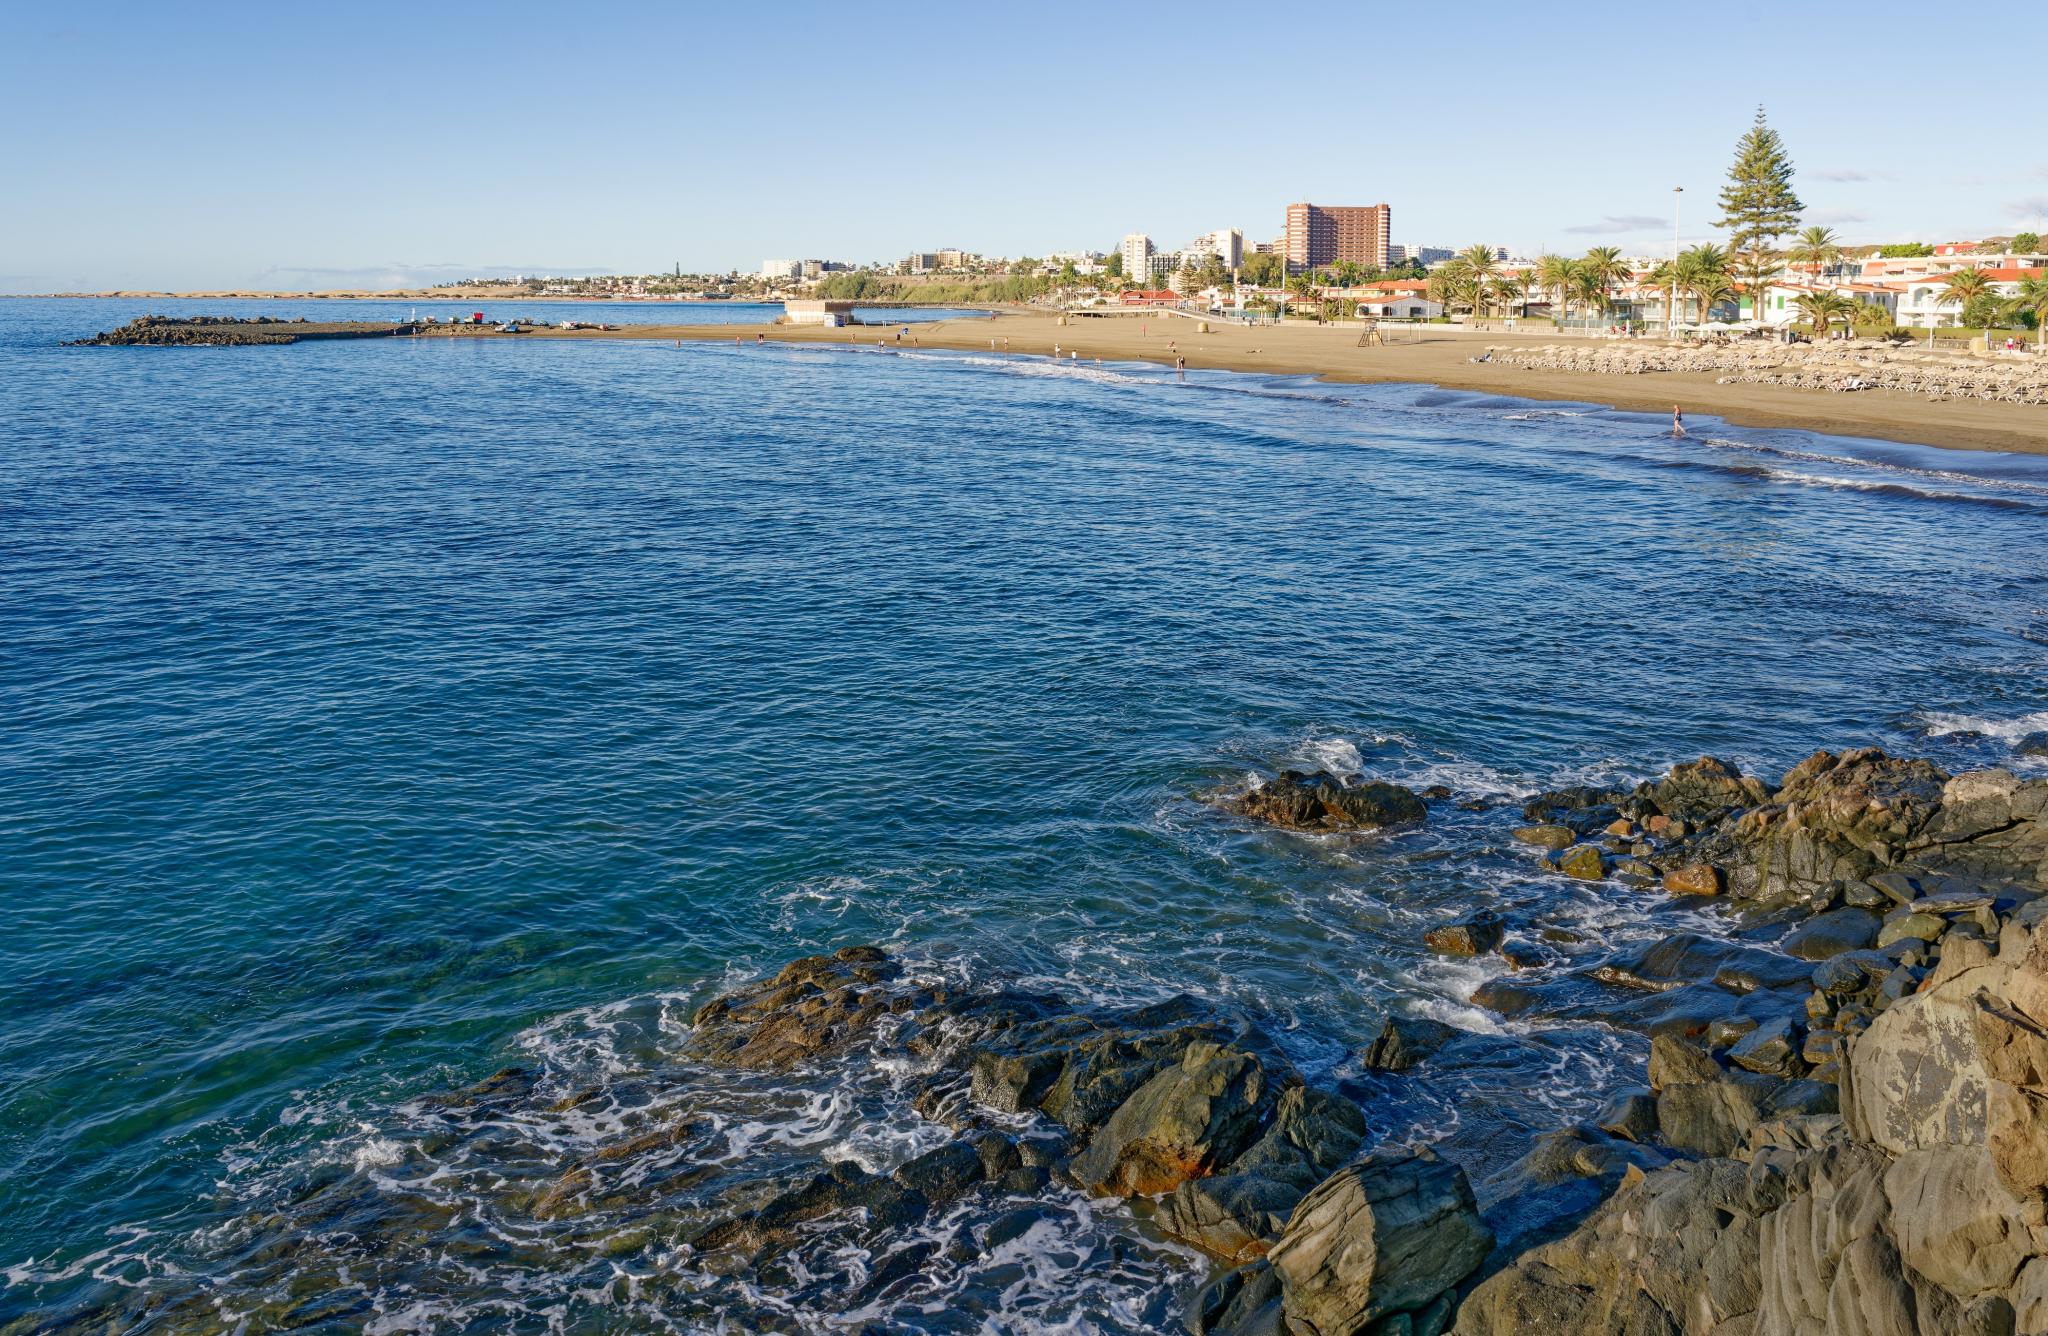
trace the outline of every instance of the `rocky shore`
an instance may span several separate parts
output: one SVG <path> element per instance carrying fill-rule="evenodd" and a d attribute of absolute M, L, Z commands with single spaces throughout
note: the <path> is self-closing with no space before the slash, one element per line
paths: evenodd
<path fill-rule="evenodd" d="M 1517 836 L 1563 876 L 1659 884 L 1672 895 L 1712 897 L 1743 925 L 1727 938 L 1684 933 L 1583 967 L 1504 976 L 1474 999 L 1509 1016 L 1591 1018 L 1650 1037 L 1647 1082 L 1617 1091 L 1600 1117 L 1542 1138 L 1480 1201 L 1463 1168 L 1422 1145 L 1365 1147 L 1373 1110 L 1309 1084 L 1252 1023 L 1188 998 L 1115 1015 L 1001 988 L 964 995 L 908 983 L 897 961 L 871 945 L 804 959 L 697 1012 L 691 1047 L 711 1064 L 768 1072 L 898 1049 L 926 1064 L 918 1110 L 955 1136 L 885 1174 L 827 1162 L 760 1203 L 705 1224 L 690 1246 L 752 1267 L 828 1217 L 868 1236 L 889 1233 L 972 1192 L 1033 1196 L 1052 1182 L 1131 1202 L 1152 1227 L 1215 1258 L 1215 1276 L 1187 1300 L 1183 1321 L 1195 1333 L 1330 1335 L 1370 1332 L 2004 1333 L 2048 1331 L 2048 931 L 2048 783 L 1995 770 L 1950 776 L 1929 763 L 1866 751 L 1816 754 L 1773 783 L 1707 758 L 1631 790 L 1572 789 L 1530 799 Z M 1365 829 L 1423 818 L 1423 798 L 1391 786 L 1287 773 L 1236 802 L 1239 811 L 1304 829 Z M 1364 1058 L 1371 1066 L 1425 1069 L 1454 1030 L 1394 1020 Z M 1481 917 L 1432 930 L 1430 945 L 1449 953 L 1516 952 L 1517 926 Z"/>

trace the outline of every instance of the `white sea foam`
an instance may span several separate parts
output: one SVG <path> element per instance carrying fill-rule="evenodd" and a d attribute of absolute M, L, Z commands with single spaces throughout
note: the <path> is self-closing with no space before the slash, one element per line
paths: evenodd
<path fill-rule="evenodd" d="M 1923 712 L 1918 718 L 1923 732 L 1930 737 L 1948 736 L 1960 733 L 1975 733 L 2010 744 L 2036 732 L 2048 731 L 2048 709 L 2006 719 L 2001 719 L 1951 712 L 1933 711 Z"/>

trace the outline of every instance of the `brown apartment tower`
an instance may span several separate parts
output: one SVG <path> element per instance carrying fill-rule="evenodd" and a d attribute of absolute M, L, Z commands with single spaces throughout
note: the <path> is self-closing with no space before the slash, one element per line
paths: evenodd
<path fill-rule="evenodd" d="M 1384 203 L 1373 206 L 1320 206 L 1304 202 L 1287 206 L 1284 251 L 1290 273 L 1311 267 L 1350 261 L 1381 270 L 1388 265 L 1390 253 L 1390 207 Z"/>

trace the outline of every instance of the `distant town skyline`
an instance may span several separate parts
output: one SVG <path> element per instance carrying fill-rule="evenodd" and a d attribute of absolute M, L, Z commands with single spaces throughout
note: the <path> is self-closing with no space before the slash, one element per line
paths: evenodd
<path fill-rule="evenodd" d="M 1145 66 L 1200 77 L 1132 80 L 1113 7 L 1059 5 L 954 14 L 943 24 L 902 24 L 883 11 L 792 4 L 766 29 L 752 13 L 613 4 L 562 14 L 531 3 L 315 10 L 231 2 L 101 13 L 16 7 L 0 26 L 0 111 L 17 130 L 0 141 L 0 289 L 410 287 L 476 274 L 758 270 L 765 255 L 876 260 L 939 244 L 1000 256 L 1115 247 L 1134 231 L 1171 246 L 1225 228 L 1261 243 L 1280 236 L 1289 203 L 1392 204 L 1395 244 L 1493 244 L 1523 255 L 1609 244 L 1651 255 L 1671 247 L 1673 186 L 1683 186 L 1682 242 L 1717 239 L 1715 198 L 1735 144 L 1761 101 L 1794 158 L 1808 222 L 1836 228 L 1846 242 L 1935 241 L 2048 227 L 2048 147 L 2022 136 L 1969 133 L 1920 95 L 1857 96 L 1852 115 L 1829 82 L 1754 74 L 1840 21 L 1865 38 L 1925 21 L 1922 10 L 1882 1 L 1784 12 L 1758 3 L 1732 5 L 1707 26 L 1654 8 L 1590 3 L 1538 24 L 1523 9 L 1485 2 L 1458 12 L 1484 79 L 1424 60 L 1390 83 L 1386 54 L 1442 37 L 1395 12 L 1311 5 L 1274 33 L 1257 32 L 1241 8 L 1196 3 L 1145 29 Z"/>

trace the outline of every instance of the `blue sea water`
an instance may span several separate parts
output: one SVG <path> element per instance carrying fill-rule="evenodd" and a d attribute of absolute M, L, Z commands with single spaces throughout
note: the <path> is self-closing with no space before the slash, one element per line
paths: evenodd
<path fill-rule="evenodd" d="M 660 1238 L 608 1252 L 503 1218 L 493 1184 L 557 1173 L 604 1131 L 555 1112 L 459 1154 L 421 1129 L 420 1098 L 518 1063 L 642 1113 L 662 1104 L 689 1005 L 799 953 L 872 939 L 957 982 L 1022 981 L 1084 999 L 1145 1000 L 1185 989 L 1257 1012 L 1312 1075 L 1363 1093 L 1376 1139 L 1439 1137 L 1479 1175 L 1535 1133 L 1583 1114 L 1642 1061 L 1626 1035 L 1507 1025 L 1466 1002 L 1488 965 L 1429 957 L 1420 929 L 1452 911 L 1491 904 L 1609 940 L 1670 929 L 1684 912 L 1640 893 L 1559 883 L 1509 846 L 1513 796 L 1560 782 L 1636 778 L 1708 751 L 1771 774 L 1818 747 L 1878 743 L 1955 766 L 2017 763 L 2011 744 L 2048 720 L 2048 461 L 1696 423 L 1683 441 L 1646 416 L 1432 390 L 961 354 L 623 342 L 330 343 L 237 349 L 59 349 L 165 302 L 0 301 L 0 1275 L 0 1317 L 98 1312 L 163 1331 L 264 1327 L 320 1291 L 299 1324 L 334 1330 L 709 1329 L 742 1307 L 792 1328 L 1154 1330 L 1161 1296 L 1200 1268 L 1120 1210 L 1080 1203 L 1008 1273 L 943 1277 L 912 1316 L 782 1281 L 698 1276 Z M 927 1137 L 904 1103 L 865 1077 L 804 1091 L 691 1091 L 732 1156 L 831 1148 L 885 1165 Z M 1362 772 L 1455 792 L 1419 833 L 1334 842 L 1245 827 L 1208 801 L 1286 763 Z M 294 1289 L 278 1241 L 325 1237 L 291 1205 L 338 1183 L 410 1223 L 343 1274 Z M 1500 1037 L 1494 1064 L 1409 1080 L 1360 1074 L 1354 1055 L 1389 1010 L 1421 1011 Z"/>

